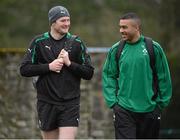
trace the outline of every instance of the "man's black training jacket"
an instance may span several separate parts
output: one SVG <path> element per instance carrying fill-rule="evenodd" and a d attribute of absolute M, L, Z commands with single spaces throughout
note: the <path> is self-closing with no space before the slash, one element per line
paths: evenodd
<path fill-rule="evenodd" d="M 87 52 L 85 47 L 82 42 L 79 38 L 75 39 L 69 52 L 69 58 L 72 64 L 68 67 L 64 65 L 60 73 L 53 72 L 49 70 L 49 63 L 50 63 L 57 58 L 60 52 L 64 47 L 64 45 L 68 39 L 72 36 L 70 33 L 67 33 L 62 39 L 58 40 L 53 39 L 49 32 L 47 32 L 38 36 L 33 39 L 24 57 L 20 67 L 20 72 L 22 76 L 28 77 L 39 76 L 38 80 L 36 84 L 37 92 L 37 99 L 54 104 L 63 104 L 68 103 L 79 104 L 80 94 L 80 82 L 81 78 L 89 81 L 92 77 L 94 72 L 94 68 L 92 66 L 90 57 Z"/>

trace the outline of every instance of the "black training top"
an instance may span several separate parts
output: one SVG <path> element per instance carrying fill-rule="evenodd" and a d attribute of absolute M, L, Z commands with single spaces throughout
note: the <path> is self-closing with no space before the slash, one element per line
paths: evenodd
<path fill-rule="evenodd" d="M 80 79 L 82 78 L 89 81 L 92 77 L 94 72 L 94 68 L 92 67 L 90 57 L 87 52 L 86 48 L 80 39 L 78 38 L 75 39 L 69 52 L 69 58 L 71 61 L 71 65 L 68 67 L 64 65 L 60 73 L 53 72 L 49 70 L 49 63 L 50 63 L 57 58 L 60 52 L 64 47 L 64 45 L 68 39 L 72 36 L 70 33 L 67 33 L 62 39 L 58 40 L 53 39 L 51 35 L 47 32 L 34 38 L 31 43 L 24 57 L 20 67 L 20 72 L 22 76 L 31 77 L 35 76 L 39 76 L 38 80 L 36 84 L 37 92 L 37 96 L 38 100 L 42 100 L 53 104 L 74 103 L 79 103 L 80 93 Z"/>

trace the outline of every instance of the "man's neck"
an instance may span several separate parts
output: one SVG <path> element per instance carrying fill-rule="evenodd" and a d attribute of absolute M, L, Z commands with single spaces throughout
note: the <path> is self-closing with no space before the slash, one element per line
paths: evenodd
<path fill-rule="evenodd" d="M 138 41 L 141 35 L 139 34 L 138 34 L 131 40 L 126 42 L 133 43 L 134 43 Z"/>
<path fill-rule="evenodd" d="M 51 29 L 50 33 L 52 37 L 56 40 L 59 40 L 64 37 L 65 34 L 61 35 L 61 34 L 52 30 Z"/>

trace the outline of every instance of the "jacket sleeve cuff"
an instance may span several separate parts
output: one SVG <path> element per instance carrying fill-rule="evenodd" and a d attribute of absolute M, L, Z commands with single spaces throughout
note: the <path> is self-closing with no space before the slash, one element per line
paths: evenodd
<path fill-rule="evenodd" d="M 70 70 L 76 71 L 76 70 L 78 66 L 79 65 L 73 62 L 72 61 L 69 67 Z"/>
<path fill-rule="evenodd" d="M 116 107 L 117 103 L 115 103 L 111 106 L 109 107 L 112 109 L 113 109 L 115 105 Z"/>
<path fill-rule="evenodd" d="M 42 67 L 41 65 L 43 73 L 46 73 L 50 71 L 49 66 L 49 64 L 42 64 Z"/>

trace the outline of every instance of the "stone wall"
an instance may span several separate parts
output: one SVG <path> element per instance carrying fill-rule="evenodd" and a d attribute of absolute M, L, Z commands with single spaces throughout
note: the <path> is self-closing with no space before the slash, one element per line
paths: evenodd
<path fill-rule="evenodd" d="M 18 67 L 23 55 L 19 53 L 0 53 L 0 138 L 24 138 L 22 139 L 30 138 L 34 139 L 37 138 L 41 138 L 39 129 L 37 124 L 36 101 L 36 93 L 33 87 L 31 82 L 31 78 L 25 78 L 20 76 Z M 103 138 L 114 138 L 114 134 L 112 118 L 112 112 L 107 108 L 105 104 L 102 96 L 101 83 L 101 73 L 102 67 L 106 54 L 92 54 L 92 60 L 93 64 L 95 67 L 95 73 L 93 79 L 90 81 L 86 81 L 82 80 L 81 89 L 81 110 L 80 114 L 81 116 L 80 120 L 80 124 L 78 133 L 77 138 L 98 138 L 96 139 Z"/>

